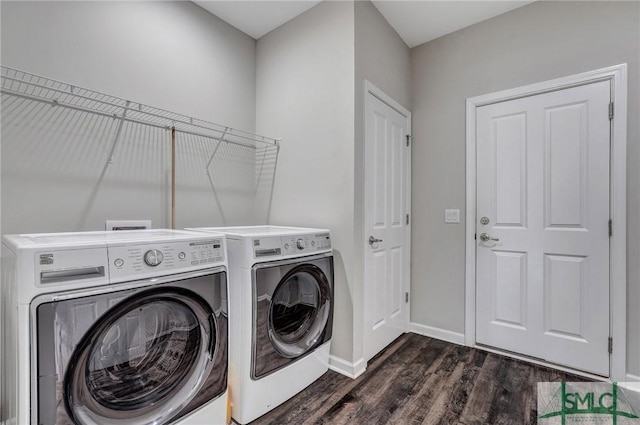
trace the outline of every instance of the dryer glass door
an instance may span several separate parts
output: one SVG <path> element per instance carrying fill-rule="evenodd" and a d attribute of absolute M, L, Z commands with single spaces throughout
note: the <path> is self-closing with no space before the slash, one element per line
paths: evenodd
<path fill-rule="evenodd" d="M 328 297 L 321 297 L 323 276 L 314 268 L 305 265 L 297 268 L 280 283 L 273 294 L 270 312 L 270 324 L 278 347 L 284 355 L 300 355 L 299 343 L 304 339 L 313 340 L 317 338 L 322 331 L 328 317 L 328 310 L 325 309 L 324 314 L 319 315 L 321 309 L 328 301 Z M 303 349 L 310 344 L 303 342 Z"/>
<path fill-rule="evenodd" d="M 258 378 L 276 370 L 292 359 L 300 358 L 328 340 L 331 336 L 333 289 L 333 264 L 332 257 L 324 257 L 311 260 L 306 259 L 301 263 L 262 266 L 255 271 L 254 329 L 253 378 Z"/>

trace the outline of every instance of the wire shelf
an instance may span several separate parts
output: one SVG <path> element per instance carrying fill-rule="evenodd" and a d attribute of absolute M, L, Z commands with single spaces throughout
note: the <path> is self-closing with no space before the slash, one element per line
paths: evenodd
<path fill-rule="evenodd" d="M 260 146 L 279 146 L 279 139 L 259 135 L 241 130 L 138 103 L 37 75 L 5 66 L 1 66 L 1 94 L 9 95 L 50 104 L 55 107 L 62 107 L 115 118 L 123 121 L 136 123 L 169 130 L 173 127 L 179 132 L 203 137 L 252 148 Z"/>

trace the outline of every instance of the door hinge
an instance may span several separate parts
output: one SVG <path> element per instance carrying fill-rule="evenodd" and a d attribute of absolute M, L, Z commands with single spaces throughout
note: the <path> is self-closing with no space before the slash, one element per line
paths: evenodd
<path fill-rule="evenodd" d="M 407 134 L 406 137 L 406 146 L 409 147 L 411 142 L 412 136 Z"/>
<path fill-rule="evenodd" d="M 408 303 L 409 301 L 409 293 L 407 292 L 405 292 L 405 302 Z"/>
<path fill-rule="evenodd" d="M 406 214 L 406 225 L 409 225 L 410 221 L 410 217 L 409 214 Z"/>
<path fill-rule="evenodd" d="M 612 237 L 613 233 L 613 228 L 612 219 L 609 219 L 608 224 L 608 231 L 609 237 Z"/>
<path fill-rule="evenodd" d="M 608 340 L 608 353 L 610 354 L 612 353 L 613 345 L 613 341 L 612 337 L 609 337 Z"/>
<path fill-rule="evenodd" d="M 611 121 L 614 117 L 614 104 L 615 103 L 611 102 L 609 104 L 609 118 Z"/>

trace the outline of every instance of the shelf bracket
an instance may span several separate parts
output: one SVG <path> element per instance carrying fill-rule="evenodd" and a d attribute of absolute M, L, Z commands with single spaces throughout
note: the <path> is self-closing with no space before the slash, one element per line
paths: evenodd
<path fill-rule="evenodd" d="M 172 229 L 175 229 L 175 217 L 176 195 L 176 129 L 174 124 L 171 128 L 171 223 Z"/>
<path fill-rule="evenodd" d="M 126 105 L 120 118 L 120 122 L 119 122 L 115 137 L 109 155 L 108 164 L 113 164 L 113 156 L 117 145 L 121 137 L 122 130 L 123 126 L 130 103 L 130 101 L 126 101 Z"/>
<path fill-rule="evenodd" d="M 276 148 L 276 155 L 274 163 L 274 171 L 272 177 L 271 187 L 267 214 L 267 223 L 271 223 L 270 218 L 273 198 L 275 182 L 277 165 L 279 156 L 280 146 L 279 139 L 277 139 L 275 144 Z"/>
<path fill-rule="evenodd" d="M 218 149 L 223 141 L 224 142 L 225 142 L 224 138 L 229 130 L 229 127 L 225 127 L 225 129 L 212 154 L 205 168 L 205 174 L 210 176 L 209 172 L 209 168 L 216 154 Z"/>

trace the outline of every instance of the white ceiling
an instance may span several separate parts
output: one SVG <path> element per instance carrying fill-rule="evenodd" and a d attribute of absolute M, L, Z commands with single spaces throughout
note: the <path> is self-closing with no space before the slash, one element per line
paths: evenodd
<path fill-rule="evenodd" d="M 442 36 L 525 5 L 533 1 L 491 0 L 373 0 L 374 5 L 394 28 L 410 48 Z M 315 0 L 194 0 L 194 2 L 253 38 L 257 39 L 319 3 Z"/>
<path fill-rule="evenodd" d="M 314 0 L 211 0 L 193 0 L 195 3 L 236 28 L 255 39 L 259 38 L 321 2 Z"/>
<path fill-rule="evenodd" d="M 470 0 L 465 1 L 453 0 L 430 1 L 426 0 L 417 1 L 395 0 L 372 0 L 376 7 L 409 47 L 414 47 L 458 30 L 507 12 L 532 2 L 531 0 L 527 1 L 497 0 L 492 1 L 484 0 Z"/>

